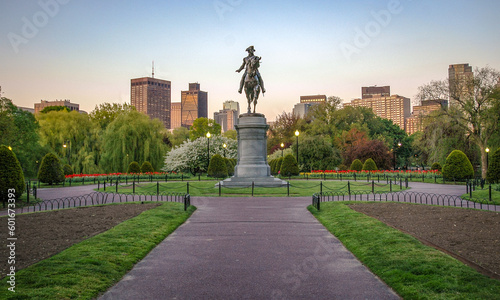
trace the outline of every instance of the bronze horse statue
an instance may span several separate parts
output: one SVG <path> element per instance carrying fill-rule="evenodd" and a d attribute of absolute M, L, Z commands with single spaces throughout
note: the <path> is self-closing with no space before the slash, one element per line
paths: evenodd
<path fill-rule="evenodd" d="M 244 88 L 248 103 L 248 113 L 251 113 L 251 107 L 252 101 L 254 106 L 253 113 L 255 113 L 255 108 L 260 94 L 261 88 L 257 75 L 258 69 L 260 65 L 260 61 L 261 57 L 254 56 L 249 59 L 247 63 L 247 72 L 244 84 Z"/>

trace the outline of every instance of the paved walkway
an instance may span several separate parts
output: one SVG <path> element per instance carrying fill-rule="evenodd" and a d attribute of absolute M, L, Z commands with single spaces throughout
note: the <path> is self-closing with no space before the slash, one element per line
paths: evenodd
<path fill-rule="evenodd" d="M 196 198 L 192 202 L 198 209 L 189 220 L 155 248 L 152 252 L 141 261 L 117 284 L 99 299 L 313 299 L 398 299 L 397 295 L 362 265 L 357 259 L 306 210 L 311 197 L 295 198 Z"/>

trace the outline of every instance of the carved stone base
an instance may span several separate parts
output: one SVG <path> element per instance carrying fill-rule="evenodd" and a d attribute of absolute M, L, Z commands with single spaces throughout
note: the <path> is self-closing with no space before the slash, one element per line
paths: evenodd
<path fill-rule="evenodd" d="M 287 182 L 271 176 L 270 168 L 267 162 L 267 131 L 269 127 L 266 122 L 266 118 L 263 114 L 253 113 L 247 113 L 239 116 L 238 123 L 235 127 L 237 132 L 238 144 L 238 159 L 235 168 L 234 176 L 230 178 L 220 182 L 222 186 L 229 187 L 246 187 L 251 186 L 253 181 L 255 187 L 277 187 L 286 186 Z"/>

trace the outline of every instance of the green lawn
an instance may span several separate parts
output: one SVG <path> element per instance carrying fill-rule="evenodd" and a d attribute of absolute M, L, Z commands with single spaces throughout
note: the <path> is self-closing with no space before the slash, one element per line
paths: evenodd
<path fill-rule="evenodd" d="M 495 189 L 492 185 L 491 192 L 491 200 L 490 202 L 489 191 L 489 186 L 485 185 L 483 190 L 479 187 L 477 187 L 475 191 L 472 192 L 472 197 L 471 199 L 470 194 L 464 194 L 461 196 L 463 199 L 470 200 L 474 202 L 500 205 L 500 191 L 495 190 Z"/>
<path fill-rule="evenodd" d="M 73 246 L 51 257 L 16 273 L 16 293 L 7 290 L 7 279 L 2 280 L 3 287 L 0 291 L 0 299 L 90 299 L 94 298 L 117 282 L 139 261 L 143 258 L 158 244 L 186 220 L 196 210 L 192 205 L 186 213 L 182 204 L 167 202 L 160 206 L 144 212 L 138 216 L 124 222 L 105 232 Z M 136 204 L 119 204 L 123 205 L 138 205 Z"/>
<path fill-rule="evenodd" d="M 254 187 L 253 196 L 259 196 L 282 197 L 287 195 L 308 197 L 321 191 L 326 192 L 339 192 L 348 193 L 348 181 L 329 180 L 325 181 L 307 180 L 292 180 L 290 183 L 289 193 L 287 187 L 273 188 Z M 135 183 L 135 193 L 188 193 L 193 196 L 219 196 L 219 189 L 216 185 L 218 181 L 191 181 L 187 182 L 183 182 Z M 250 182 L 249 187 L 243 188 L 231 188 L 221 187 L 221 196 L 233 197 L 236 196 L 252 196 L 252 188 Z M 360 181 L 350 181 L 349 184 L 352 193 L 372 193 L 372 183 Z M 130 184 L 126 186 L 118 186 L 118 191 L 115 186 L 107 186 L 106 192 L 133 193 L 134 187 Z M 384 182 L 374 184 L 375 193 L 384 193 L 390 191 L 390 186 Z M 401 186 L 392 184 L 393 191 L 399 191 Z M 105 191 L 101 187 L 98 191 Z M 403 182 L 403 190 L 405 189 Z M 188 189 L 188 182 L 189 184 L 189 192 Z"/>
<path fill-rule="evenodd" d="M 433 248 L 424 245 L 411 236 L 394 229 L 375 219 L 353 210 L 348 207 L 349 202 L 326 202 L 321 204 L 321 212 L 309 205 L 310 212 L 355 255 L 358 259 L 399 294 L 404 299 L 500 299 L 500 282 L 482 275 L 459 261 Z"/>

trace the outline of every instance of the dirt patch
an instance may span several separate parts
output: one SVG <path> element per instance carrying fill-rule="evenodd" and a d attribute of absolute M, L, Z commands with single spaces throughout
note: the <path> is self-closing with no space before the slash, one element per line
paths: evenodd
<path fill-rule="evenodd" d="M 466 209 L 397 203 L 368 203 L 349 205 L 352 209 L 378 219 L 390 226 L 410 234 L 427 244 L 452 255 L 475 268 L 484 274 L 500 280 L 500 213 Z"/>
<path fill-rule="evenodd" d="M 111 205 L 92 207 L 83 207 L 71 209 L 21 215 L 17 215 L 15 219 L 16 223 L 15 230 L 17 239 L 15 253 L 15 266 L 17 271 L 56 254 L 73 245 L 107 230 L 130 218 L 137 216 L 142 212 L 161 205 L 160 204 L 133 204 Z M 8 266 L 9 249 L 3 245 L 0 249 L 0 278 L 5 277 Z M 0 221 L 0 235 L 3 239 L 2 243 L 7 243 L 8 231 L 7 218 L 3 217 Z"/>

